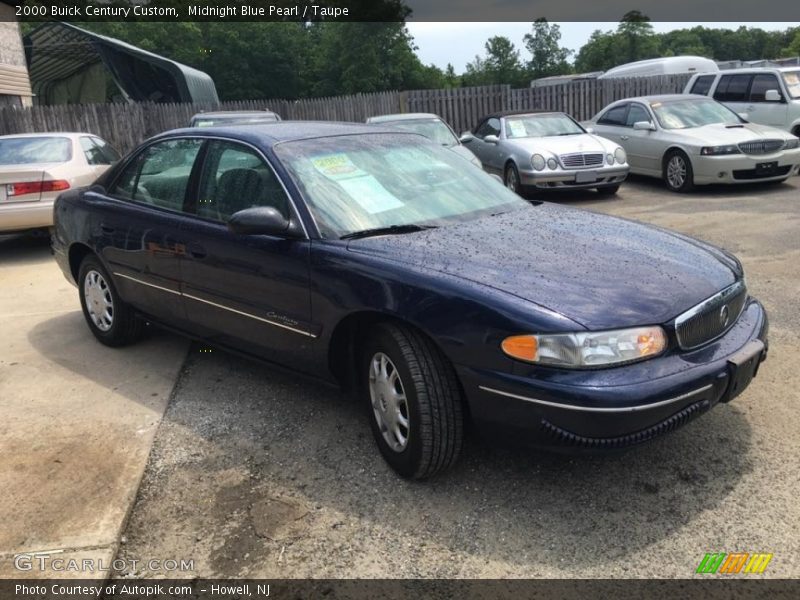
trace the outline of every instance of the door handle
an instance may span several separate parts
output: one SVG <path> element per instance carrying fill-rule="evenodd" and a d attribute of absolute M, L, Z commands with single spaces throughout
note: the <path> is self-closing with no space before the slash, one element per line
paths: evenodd
<path fill-rule="evenodd" d="M 193 242 L 187 245 L 187 251 L 193 258 L 198 259 L 202 259 L 206 257 L 207 253 L 204 247 L 196 243 Z"/>
<path fill-rule="evenodd" d="M 111 234 L 115 232 L 115 228 L 101 223 L 100 227 L 102 232 L 107 234 Z"/>
<path fill-rule="evenodd" d="M 629 136 L 625 135 L 623 135 L 619 138 L 624 141 L 624 140 L 628 140 L 629 138 Z"/>

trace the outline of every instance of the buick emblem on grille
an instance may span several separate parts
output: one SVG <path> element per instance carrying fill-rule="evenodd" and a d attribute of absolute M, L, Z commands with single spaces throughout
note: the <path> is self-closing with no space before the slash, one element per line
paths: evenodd
<path fill-rule="evenodd" d="M 719 314 L 719 319 L 721 327 L 725 327 L 728 325 L 730 317 L 729 312 L 729 308 L 727 304 L 724 304 L 721 308 Z"/>

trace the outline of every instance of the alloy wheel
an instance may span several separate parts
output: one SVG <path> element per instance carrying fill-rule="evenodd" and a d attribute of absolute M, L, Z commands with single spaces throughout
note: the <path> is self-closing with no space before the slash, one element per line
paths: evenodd
<path fill-rule="evenodd" d="M 410 428 L 410 416 L 408 404 L 403 384 L 397 369 L 389 357 L 381 352 L 376 352 L 370 361 L 369 374 L 369 386 L 370 398 L 375 420 L 384 439 L 389 447 L 395 452 L 400 453 L 405 449 L 408 443 Z"/>
<path fill-rule="evenodd" d="M 518 181 L 516 172 L 514 168 L 509 168 L 506 172 L 506 187 L 510 190 L 516 193 L 518 188 Z"/>
<path fill-rule="evenodd" d="M 673 155 L 670 159 L 667 165 L 667 179 L 670 186 L 674 189 L 680 189 L 685 183 L 687 175 L 687 169 L 685 161 L 680 155 Z"/>

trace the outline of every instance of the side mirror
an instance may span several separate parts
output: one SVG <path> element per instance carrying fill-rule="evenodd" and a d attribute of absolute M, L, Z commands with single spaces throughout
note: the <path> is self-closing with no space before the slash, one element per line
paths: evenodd
<path fill-rule="evenodd" d="M 499 140 L 498 136 L 490 134 L 484 137 L 483 140 L 486 143 L 492 144 L 496 144 L 500 141 Z"/>
<path fill-rule="evenodd" d="M 286 217 L 273 207 L 269 206 L 253 207 L 241 210 L 232 215 L 228 221 L 228 228 L 231 232 L 242 235 L 267 235 L 291 237 L 296 237 L 299 229 Z"/>
<path fill-rule="evenodd" d="M 748 120 L 749 114 L 745 112 L 741 112 L 737 113 L 740 118 L 746 122 L 748 122 Z"/>
<path fill-rule="evenodd" d="M 779 91 L 775 89 L 770 89 L 765 91 L 765 101 L 770 102 L 782 102 L 782 97 Z"/>
<path fill-rule="evenodd" d="M 595 129 L 592 127 L 585 127 L 585 131 L 589 134 L 593 134 L 595 133 Z"/>
<path fill-rule="evenodd" d="M 636 130 L 654 131 L 656 129 L 654 124 L 649 121 L 640 121 L 633 124 L 633 129 Z"/>
<path fill-rule="evenodd" d="M 462 144 L 470 143 L 471 142 L 475 139 L 473 134 L 469 131 L 465 131 L 460 135 L 459 140 Z"/>

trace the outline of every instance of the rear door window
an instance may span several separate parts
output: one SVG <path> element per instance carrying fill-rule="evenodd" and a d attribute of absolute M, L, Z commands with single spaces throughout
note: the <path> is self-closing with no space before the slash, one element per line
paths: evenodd
<path fill-rule="evenodd" d="M 155 143 L 143 151 L 126 168 L 115 183 L 110 194 L 116 197 L 140 202 L 177 211 L 183 211 L 185 198 L 195 161 L 203 142 L 199 139 L 174 139 Z"/>

